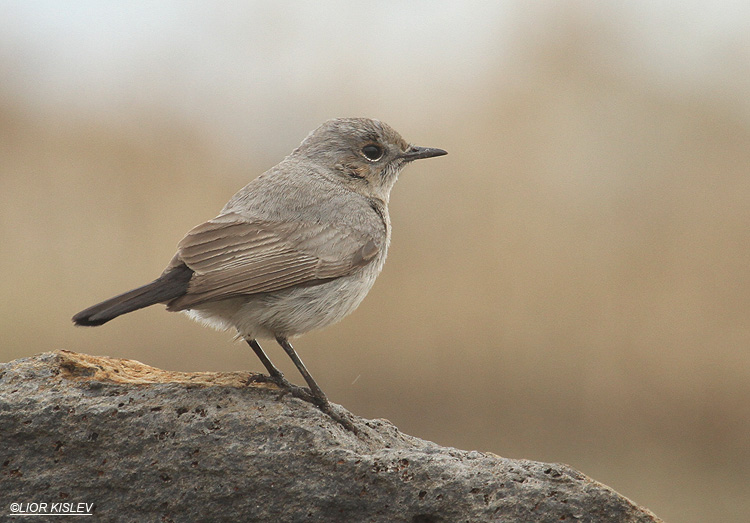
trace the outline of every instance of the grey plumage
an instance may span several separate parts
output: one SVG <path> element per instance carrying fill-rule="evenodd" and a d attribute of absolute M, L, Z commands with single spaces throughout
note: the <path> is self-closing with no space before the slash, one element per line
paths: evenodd
<path fill-rule="evenodd" d="M 236 193 L 217 217 L 193 228 L 180 242 L 176 254 L 161 276 L 152 283 L 97 304 L 73 316 L 77 325 L 98 326 L 117 316 L 155 303 L 166 303 L 169 311 L 182 311 L 217 328 L 234 328 L 248 342 L 274 378 L 291 387 L 263 354 L 255 338 L 276 338 L 293 359 L 297 357 L 286 338 L 334 323 L 353 311 L 366 295 L 384 265 L 391 233 L 387 204 L 391 190 L 401 169 L 411 160 L 447 154 L 443 150 L 410 146 L 395 130 L 377 120 L 352 118 L 329 120 L 311 133 L 289 156 Z M 327 401 L 300 361 L 294 360 L 312 389 L 312 400 L 326 410 Z"/>

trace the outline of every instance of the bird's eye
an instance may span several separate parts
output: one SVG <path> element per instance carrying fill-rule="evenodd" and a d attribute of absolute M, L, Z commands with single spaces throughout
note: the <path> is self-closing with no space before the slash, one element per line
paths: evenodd
<path fill-rule="evenodd" d="M 377 145 L 370 144 L 362 147 L 362 153 L 368 160 L 372 161 L 376 161 L 380 159 L 383 155 L 383 149 Z"/>

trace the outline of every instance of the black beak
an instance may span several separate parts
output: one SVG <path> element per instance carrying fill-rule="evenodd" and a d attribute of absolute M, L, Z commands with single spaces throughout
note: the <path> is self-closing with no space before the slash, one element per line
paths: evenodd
<path fill-rule="evenodd" d="M 400 156 L 408 162 L 413 160 L 440 156 L 448 154 L 445 150 L 434 148 L 414 146 L 411 146 L 408 151 L 407 151 Z"/>

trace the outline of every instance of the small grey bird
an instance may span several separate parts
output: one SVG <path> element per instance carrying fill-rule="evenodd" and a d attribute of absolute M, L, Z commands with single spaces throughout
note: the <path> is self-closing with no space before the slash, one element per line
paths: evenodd
<path fill-rule="evenodd" d="M 387 206 L 392 188 L 402 168 L 413 160 L 445 155 L 445 150 L 410 145 L 391 127 L 380 121 L 362 118 L 342 118 L 327 121 L 313 132 L 283 161 L 249 183 L 231 198 L 217 217 L 193 228 L 179 243 L 177 252 L 160 277 L 148 284 L 89 307 L 72 317 L 77 326 L 99 326 L 118 316 L 158 303 L 165 303 L 169 311 L 183 311 L 192 318 L 220 329 L 234 329 L 249 344 L 270 374 L 270 379 L 296 396 L 313 403 L 352 431 L 351 423 L 334 413 L 325 395 L 289 343 L 289 338 L 335 323 L 353 311 L 369 291 L 384 264 L 391 235 L 391 225 Z M 309 386 L 310 392 L 290 384 L 262 350 L 257 338 L 275 338 L 295 364 Z"/>

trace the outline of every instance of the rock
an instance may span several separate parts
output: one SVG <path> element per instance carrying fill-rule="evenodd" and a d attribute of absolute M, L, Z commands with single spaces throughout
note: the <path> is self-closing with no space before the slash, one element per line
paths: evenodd
<path fill-rule="evenodd" d="M 184 373 L 163 371 L 134 361 L 84 355 L 60 350 L 0 365 L 0 515 L 21 520 L 10 508 L 39 512 L 44 502 L 46 511 L 64 509 L 62 502 L 91 509 L 97 521 L 176 521 L 475 522 L 660 522 L 653 514 L 566 465 L 506 459 L 493 454 L 447 448 L 403 434 L 386 420 L 365 420 L 348 414 L 360 433 L 350 433 L 313 406 L 283 393 L 271 383 L 247 383 L 252 373 Z"/>

